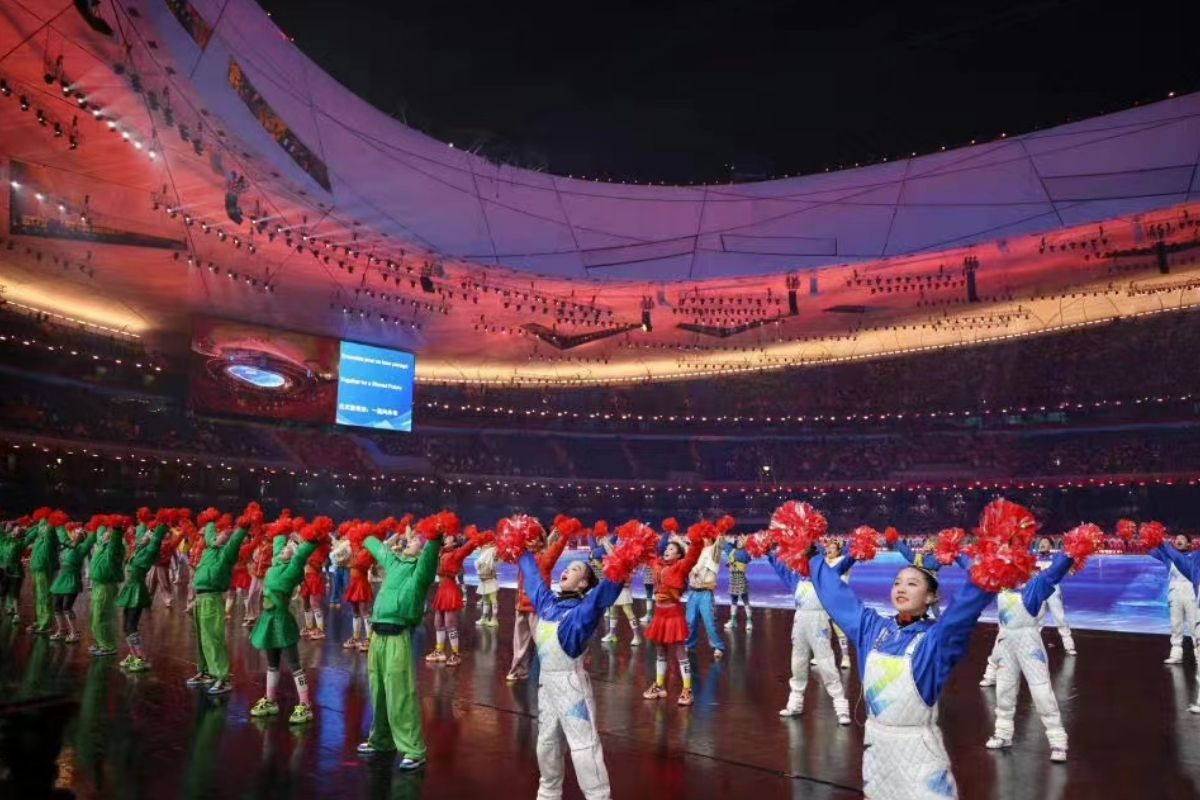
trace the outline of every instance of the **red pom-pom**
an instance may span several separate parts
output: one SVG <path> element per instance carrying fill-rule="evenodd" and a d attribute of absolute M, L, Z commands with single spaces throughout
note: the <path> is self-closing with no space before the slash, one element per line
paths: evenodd
<path fill-rule="evenodd" d="M 89 532 L 94 533 L 101 527 L 110 527 L 110 518 L 105 515 L 98 515 L 93 515 L 84 527 Z"/>
<path fill-rule="evenodd" d="M 401 517 L 397 524 L 397 529 L 401 534 L 406 534 L 408 530 L 412 526 L 415 519 L 414 515 L 410 513 L 407 513 Z"/>
<path fill-rule="evenodd" d="M 1137 525 L 1133 520 L 1127 519 L 1119 519 L 1116 525 L 1116 535 L 1121 539 L 1126 542 L 1132 541 L 1137 533 Z"/>
<path fill-rule="evenodd" d="M 515 563 L 530 545 L 539 543 L 545 539 L 545 531 L 537 519 L 523 514 L 501 519 L 497 525 L 496 534 L 497 556 L 506 562 Z"/>
<path fill-rule="evenodd" d="M 1035 569 L 1036 559 L 1030 551 L 1030 544 L 1038 526 L 1031 512 L 1016 503 L 1000 498 L 990 503 L 981 514 L 977 541 L 967 550 L 973 561 L 969 575 L 975 584 L 986 591 L 992 592 L 1020 587 L 1025 584 Z"/>
<path fill-rule="evenodd" d="M 724 515 L 714 524 L 719 534 L 723 535 L 734 529 L 736 526 L 736 520 L 730 515 Z"/>
<path fill-rule="evenodd" d="M 442 535 L 440 528 L 438 515 L 433 515 L 421 519 L 416 525 L 417 532 L 427 541 L 431 541 L 438 538 Z"/>
<path fill-rule="evenodd" d="M 945 566 L 954 562 L 960 554 L 966 537 L 966 531 L 961 528 L 949 528 L 938 532 L 935 548 L 935 556 L 940 564 Z"/>
<path fill-rule="evenodd" d="M 69 520 L 69 516 L 63 510 L 55 510 L 49 514 L 47 520 L 50 526 L 56 528 L 65 526 Z"/>
<path fill-rule="evenodd" d="M 604 520 L 598 520 L 594 525 L 592 531 L 593 536 L 598 539 L 602 539 L 609 536 L 610 532 L 608 523 Z"/>
<path fill-rule="evenodd" d="M 800 536 L 813 541 L 826 535 L 829 526 L 824 516 L 818 512 L 808 502 L 789 501 L 780 506 L 771 516 L 771 527 L 781 531 L 788 537 Z"/>
<path fill-rule="evenodd" d="M 221 516 L 221 512 L 214 507 L 209 507 L 199 514 L 196 520 L 196 524 L 201 527 L 206 525 L 211 522 L 216 522 Z M 140 515 L 139 510 L 139 520 L 142 521 Z"/>
<path fill-rule="evenodd" d="M 706 521 L 702 521 L 688 527 L 687 537 L 691 546 L 702 546 L 705 541 L 711 541 L 715 539 L 719 536 L 718 528 L 711 523 Z"/>
<path fill-rule="evenodd" d="M 318 542 L 327 537 L 334 530 L 334 524 L 332 519 L 326 516 L 318 516 L 301 530 L 301 537 L 308 542 Z"/>
<path fill-rule="evenodd" d="M 147 507 L 140 507 L 136 513 L 136 518 L 139 523 L 147 525 L 152 521 L 154 517 L 152 511 Z"/>
<path fill-rule="evenodd" d="M 461 530 L 461 523 L 457 515 L 452 511 L 444 510 L 437 515 L 438 525 L 443 535 L 458 535 Z"/>
<path fill-rule="evenodd" d="M 1071 572 L 1078 572 L 1083 569 L 1089 556 L 1101 547 L 1104 536 L 1103 532 L 1097 525 L 1086 523 L 1078 526 L 1064 535 L 1062 549 L 1064 553 L 1075 561 Z"/>
<path fill-rule="evenodd" d="M 1166 538 L 1167 532 L 1165 526 L 1156 521 L 1152 521 L 1143 523 L 1139 526 L 1137 543 L 1139 547 L 1145 550 L 1152 550 L 1162 545 Z"/>
<path fill-rule="evenodd" d="M 762 559 L 768 554 L 773 544 L 771 532 L 761 531 L 748 536 L 745 541 L 745 550 L 752 559 Z"/>
<path fill-rule="evenodd" d="M 217 528 L 222 531 L 230 529 L 233 525 L 234 521 L 232 515 L 229 513 L 223 513 L 217 521 Z"/>
<path fill-rule="evenodd" d="M 850 537 L 849 555 L 857 561 L 868 561 L 873 559 L 877 552 L 877 543 L 879 535 L 876 530 L 867 526 L 859 526 L 853 532 Z"/>
<path fill-rule="evenodd" d="M 982 512 L 977 533 L 981 537 L 1028 548 L 1039 525 L 1032 513 L 1022 506 L 1003 498 L 999 498 L 989 503 Z"/>
<path fill-rule="evenodd" d="M 47 506 L 43 506 L 36 509 L 31 515 L 31 520 L 34 522 L 39 522 L 48 518 L 52 512 L 51 508 Z"/>
<path fill-rule="evenodd" d="M 677 534 L 679 530 L 679 523 L 674 517 L 670 517 L 662 521 L 662 529 L 670 534 Z"/>
<path fill-rule="evenodd" d="M 618 542 L 610 554 L 603 560 L 602 573 L 605 578 L 614 583 L 622 584 L 626 582 L 637 568 L 643 564 L 653 561 L 657 556 L 659 537 L 654 530 L 638 521 L 632 520 L 617 528 Z"/>
<path fill-rule="evenodd" d="M 895 527 L 890 526 L 885 529 L 884 535 L 885 540 L 889 546 L 893 546 L 900 540 L 900 535 L 898 531 Z"/>
<path fill-rule="evenodd" d="M 264 519 L 264 514 L 259 504 L 252 501 L 246 507 L 243 513 L 237 520 L 237 527 L 247 530 L 257 530 L 263 525 Z"/>

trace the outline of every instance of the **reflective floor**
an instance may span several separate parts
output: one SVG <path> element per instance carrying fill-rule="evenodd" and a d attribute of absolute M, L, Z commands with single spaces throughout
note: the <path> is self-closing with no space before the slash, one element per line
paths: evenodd
<path fill-rule="evenodd" d="M 503 680 L 510 659 L 511 592 L 503 592 L 500 629 L 465 628 L 463 664 L 456 668 L 418 664 L 429 762 L 423 774 L 399 775 L 390 764 L 366 764 L 353 752 L 370 725 L 365 655 L 343 651 L 339 644 L 350 634 L 348 614 L 334 609 L 329 618 L 330 637 L 319 646 L 305 643 L 301 650 L 314 691 L 316 721 L 305 729 L 289 729 L 285 718 L 263 723 L 248 716 L 249 706 L 262 694 L 263 663 L 235 618 L 230 628 L 236 690 L 218 701 L 183 686 L 194 665 L 191 617 L 157 606 L 142 625 L 154 669 L 137 677 L 122 674 L 114 659 L 90 661 L 85 642 L 69 647 L 15 631 L 7 620 L 0 625 L 0 700 L 68 692 L 80 703 L 59 758 L 59 786 L 82 798 L 510 798 L 535 798 L 538 772 L 534 755 L 536 684 L 509 686 Z M 616 647 L 593 642 L 589 656 L 604 747 L 615 798 L 858 798 L 864 705 L 856 703 L 856 725 L 841 729 L 815 676 L 808 689 L 807 713 L 797 720 L 780 720 L 789 666 L 790 613 L 756 610 L 754 632 L 736 631 L 728 659 L 714 665 L 706 643 L 696 654 L 697 704 L 688 709 L 640 698 L 655 669 L 651 650 L 631 650 L 626 629 Z M 1043 731 L 1024 691 L 1018 708 L 1016 745 L 1010 752 L 994 753 L 982 748 L 991 728 L 991 691 L 977 685 L 995 629 L 981 625 L 941 704 L 942 725 L 963 798 L 1200 798 L 1200 716 L 1186 712 L 1195 687 L 1192 658 L 1182 667 L 1165 667 L 1166 637 L 1078 631 L 1078 658 L 1065 659 L 1053 630 L 1046 633 L 1053 679 L 1071 741 L 1069 763 L 1051 765 Z M 856 676 L 846 671 L 849 697 L 861 696 Z M 286 678 L 279 698 L 285 707 L 295 700 Z M 571 776 L 565 796 L 580 797 Z M 85 617 L 86 594 L 76 609 Z"/>

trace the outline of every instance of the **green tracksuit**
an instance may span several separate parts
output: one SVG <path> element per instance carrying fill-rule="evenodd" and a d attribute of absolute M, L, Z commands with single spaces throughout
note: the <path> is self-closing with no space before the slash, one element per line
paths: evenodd
<path fill-rule="evenodd" d="M 198 672 L 209 675 L 220 681 L 227 681 L 231 675 L 226 640 L 226 629 L 223 594 L 230 588 L 233 569 L 237 561 L 241 544 L 248 532 L 240 527 L 221 545 L 217 545 L 217 532 L 214 524 L 208 523 L 204 533 L 206 545 L 194 577 L 196 599 L 193 612 L 196 626 L 198 658 Z"/>
<path fill-rule="evenodd" d="M 57 553 L 59 541 L 59 533 L 44 520 L 28 532 L 24 545 L 32 548 L 29 569 L 33 576 L 34 584 L 36 616 L 34 626 L 37 631 L 50 631 L 52 619 L 52 608 L 49 587 L 57 565 Z"/>
<path fill-rule="evenodd" d="M 106 651 L 115 649 L 115 602 L 123 575 L 125 548 L 124 539 L 120 532 L 100 526 L 97 531 L 97 542 L 93 549 L 89 570 L 92 586 L 91 592 L 90 623 L 95 646 Z"/>
<path fill-rule="evenodd" d="M 59 563 L 59 570 L 49 590 L 52 595 L 79 595 L 82 591 L 82 572 L 85 559 L 95 543 L 96 533 L 91 533 L 78 543 L 73 545 L 69 536 L 64 535 L 60 540 Z"/>
<path fill-rule="evenodd" d="M 299 627 L 289 607 L 290 600 L 295 589 L 304 580 L 306 563 L 310 556 L 317 548 L 317 542 L 303 542 L 287 563 L 273 561 L 263 580 L 262 610 L 250 638 L 251 645 L 260 650 L 287 648 L 298 643 L 300 636 Z M 287 537 L 277 536 L 273 541 L 273 554 L 276 560 L 287 542 Z"/>
<path fill-rule="evenodd" d="M 372 619 L 375 628 L 372 632 L 368 657 L 368 674 L 374 717 L 368 742 L 378 751 L 398 750 L 405 756 L 412 759 L 425 759 L 426 748 L 422 733 L 420 709 L 414 672 L 411 632 L 424 618 L 426 595 L 435 577 L 441 549 L 437 542 L 427 543 L 418 558 L 397 556 L 377 538 L 367 536 L 363 544 L 379 564 L 384 574 L 384 580 L 374 604 Z M 400 632 L 391 634 L 380 632 L 379 626 L 394 627 Z"/>
<path fill-rule="evenodd" d="M 144 609 L 150 607 L 152 599 L 145 583 L 146 576 L 157 561 L 163 540 L 168 532 L 167 525 L 158 525 L 149 539 L 143 539 L 145 527 L 140 524 L 136 534 L 134 551 L 126 566 L 125 581 L 116 599 L 116 605 L 121 608 Z"/>

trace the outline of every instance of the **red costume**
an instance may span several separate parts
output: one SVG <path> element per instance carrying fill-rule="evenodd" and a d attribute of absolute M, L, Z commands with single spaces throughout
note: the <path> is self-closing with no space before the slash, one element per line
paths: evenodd
<path fill-rule="evenodd" d="M 344 601 L 352 603 L 370 603 L 373 597 L 373 593 L 368 578 L 369 571 L 375 560 L 366 549 L 358 545 L 352 554 L 350 562 L 350 577 L 349 584 L 344 597 Z"/>
<path fill-rule="evenodd" d="M 300 598 L 313 598 L 317 600 L 325 596 L 325 583 L 322 568 L 329 556 L 328 545 L 318 548 L 309 558 L 305 566 L 305 575 L 299 591 Z"/>
<path fill-rule="evenodd" d="M 684 644 L 689 634 L 683 608 L 680 602 L 687 583 L 688 575 L 699 560 L 704 546 L 703 542 L 692 542 L 683 557 L 668 564 L 657 558 L 650 566 L 654 587 L 655 610 L 652 622 L 645 632 L 645 639 L 660 645 Z"/>
<path fill-rule="evenodd" d="M 248 538 L 238 550 L 238 560 L 235 565 L 232 574 L 231 589 L 246 591 L 250 586 L 250 575 L 248 567 L 249 562 L 258 543 L 255 538 Z"/>
<path fill-rule="evenodd" d="M 539 571 L 546 586 L 552 586 L 551 572 L 567 546 L 567 537 L 559 535 L 554 542 L 535 555 Z M 533 613 L 535 610 L 531 601 L 523 589 L 523 579 L 521 574 L 518 570 L 517 589 L 517 604 L 516 609 L 518 613 Z"/>
<path fill-rule="evenodd" d="M 463 607 L 462 591 L 455 580 L 462 569 L 464 560 L 480 545 L 480 539 L 472 539 L 455 549 L 444 551 L 440 555 L 437 573 L 438 579 L 438 586 L 432 605 L 433 610 L 444 612 L 459 612 Z"/>

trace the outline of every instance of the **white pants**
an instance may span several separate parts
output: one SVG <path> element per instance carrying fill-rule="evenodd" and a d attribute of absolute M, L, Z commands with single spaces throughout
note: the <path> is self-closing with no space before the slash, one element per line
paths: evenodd
<path fill-rule="evenodd" d="M 537 621 L 536 614 L 529 612 L 522 612 L 518 611 L 514 617 L 513 638 L 513 658 L 509 673 L 523 679 L 528 677 L 530 664 L 534 653 L 533 638 L 533 631 Z"/>
<path fill-rule="evenodd" d="M 1193 646 L 1197 646 L 1199 636 L 1196 631 L 1198 612 L 1197 599 L 1194 591 L 1190 585 L 1182 585 L 1172 581 L 1168 589 L 1168 598 L 1170 617 L 1170 643 L 1172 652 L 1181 651 L 1184 636 L 1192 637 Z"/>
<path fill-rule="evenodd" d="M 1046 602 L 1048 616 L 1053 618 L 1064 648 L 1068 650 L 1075 650 L 1072 633 L 1066 617 L 1060 588 L 1056 587 L 1055 591 Z"/>
<path fill-rule="evenodd" d="M 788 709 L 797 712 L 803 710 L 811 658 L 815 658 L 817 671 L 830 697 L 838 714 L 849 713 L 849 705 L 845 697 L 840 675 L 834 656 L 830 640 L 830 625 L 828 615 L 822 611 L 803 611 L 797 610 L 794 615 L 792 636 L 790 692 L 787 705 Z"/>
<path fill-rule="evenodd" d="M 1050 681 L 1046 652 L 1038 628 L 1006 628 L 996 645 L 998 661 L 997 671 L 995 737 L 1011 741 L 1014 731 L 1014 719 L 1020 680 L 1023 674 L 1029 686 L 1032 700 L 1046 730 L 1047 737 L 1052 748 L 1067 748 L 1068 738 L 1062 723 L 1058 705 Z"/>
<path fill-rule="evenodd" d="M 599 737 L 595 725 L 595 705 L 589 676 L 582 669 L 572 672 L 542 672 L 539 685 L 537 755 L 540 772 L 538 800 L 561 800 L 565 768 L 562 745 L 565 738 L 575 770 L 577 781 L 586 800 L 607 800 L 611 797 L 609 781 Z"/>

